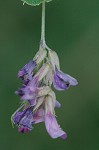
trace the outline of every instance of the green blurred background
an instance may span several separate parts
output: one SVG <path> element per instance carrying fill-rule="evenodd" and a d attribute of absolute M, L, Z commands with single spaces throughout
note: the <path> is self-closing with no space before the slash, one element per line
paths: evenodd
<path fill-rule="evenodd" d="M 14 92 L 20 85 L 20 80 L 18 80 L 17 75 L 18 70 L 30 60 L 34 55 L 38 49 L 39 45 L 40 35 L 41 7 L 42 6 L 33 7 L 26 5 L 23 6 L 20 0 L 14 0 L 6 1 L 0 1 L 0 149 L 3 150 L 55 150 L 99 150 L 99 0 L 54 0 L 47 4 L 46 11 L 46 39 L 49 46 L 55 50 L 58 54 L 60 58 L 61 65 L 61 69 L 65 72 L 75 77 L 79 82 L 79 86 L 70 88 L 67 92 L 56 92 L 57 98 L 61 103 L 62 107 L 56 111 L 58 121 L 62 128 L 67 132 L 68 136 L 67 140 L 57 139 L 51 139 L 47 133 L 44 124 L 42 123 L 34 126 L 34 130 L 27 134 L 22 134 L 18 133 L 16 126 L 13 130 L 10 120 L 10 117 L 15 110 L 19 107 L 19 97 L 14 94 Z"/>

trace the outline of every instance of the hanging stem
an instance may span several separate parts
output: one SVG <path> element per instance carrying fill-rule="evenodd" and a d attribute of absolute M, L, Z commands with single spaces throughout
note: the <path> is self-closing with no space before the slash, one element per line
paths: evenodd
<path fill-rule="evenodd" d="M 45 48 L 45 2 L 43 2 L 42 5 L 42 17 L 41 30 L 41 37 L 40 46 L 43 48 Z"/>
<path fill-rule="evenodd" d="M 43 2 L 42 5 L 42 15 L 41 28 L 41 35 L 40 48 L 46 49 L 45 48 L 48 50 L 52 50 L 46 45 L 45 36 L 45 2 Z"/>

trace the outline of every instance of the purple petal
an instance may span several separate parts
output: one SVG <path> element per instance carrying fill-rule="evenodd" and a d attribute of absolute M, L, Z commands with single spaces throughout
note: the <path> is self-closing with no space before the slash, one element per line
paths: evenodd
<path fill-rule="evenodd" d="M 45 121 L 44 120 L 44 111 L 41 107 L 40 110 L 39 108 L 35 114 L 34 113 L 33 120 L 35 124 L 38 123 Z"/>
<path fill-rule="evenodd" d="M 33 73 L 34 68 L 35 70 L 36 64 L 33 60 L 30 60 L 18 73 L 18 77 L 22 79 L 24 83 L 26 83 L 32 79 Z"/>
<path fill-rule="evenodd" d="M 32 89 L 28 87 L 27 86 L 24 90 L 24 94 L 25 95 L 21 96 L 21 100 L 30 100 L 35 99 L 38 93 L 38 89 L 37 88 L 33 88 L 32 86 Z"/>
<path fill-rule="evenodd" d="M 26 110 L 22 111 L 24 112 L 17 111 L 19 112 L 16 112 L 12 119 L 14 120 L 12 121 L 16 124 L 19 124 L 20 121 L 23 116 L 24 118 L 25 112 L 26 114 Z"/>
<path fill-rule="evenodd" d="M 26 133 L 30 131 L 28 128 L 24 128 L 20 127 L 19 129 L 18 127 L 18 131 L 21 133 Z"/>
<path fill-rule="evenodd" d="M 19 89 L 17 90 L 19 91 L 14 92 L 21 97 L 21 100 L 30 100 L 35 99 L 38 93 L 38 87 L 37 89 L 38 83 L 38 79 L 39 78 L 35 77 L 26 85 L 24 85 Z"/>
<path fill-rule="evenodd" d="M 54 76 L 53 83 L 53 84 L 55 88 L 56 89 L 62 91 L 60 90 L 64 90 L 68 89 L 69 85 L 70 84 L 67 84 L 63 81 L 55 74 Z"/>
<path fill-rule="evenodd" d="M 31 106 L 35 106 L 36 104 L 37 99 L 33 99 L 31 100 L 29 99 L 28 101 Z"/>
<path fill-rule="evenodd" d="M 60 128 L 54 115 L 50 114 L 46 114 L 45 117 L 45 124 L 47 131 L 52 138 L 56 138 L 60 137 L 64 139 L 66 139 L 67 136 L 65 132 Z"/>
<path fill-rule="evenodd" d="M 16 92 L 15 90 L 15 94 L 16 94 L 22 97 L 24 94 L 24 88 L 26 87 L 21 86 L 23 87 L 19 88 Z"/>
<path fill-rule="evenodd" d="M 29 80 L 28 86 L 31 87 L 38 87 L 39 82 L 38 81 L 38 76 L 35 77 L 35 75 L 30 82 Z"/>
<path fill-rule="evenodd" d="M 30 131 L 33 127 L 32 128 L 33 117 L 33 113 L 32 113 L 28 115 L 23 117 L 20 122 L 20 126 L 23 127 L 25 127 L 29 129 Z"/>
<path fill-rule="evenodd" d="M 20 130 L 23 128 L 27 128 L 28 130 L 32 130 L 33 126 L 32 128 L 33 116 L 33 107 L 32 107 L 25 109 L 26 110 L 16 112 L 12 119 L 13 123 L 19 126 Z"/>
<path fill-rule="evenodd" d="M 56 99 L 55 107 L 60 108 L 61 106 L 61 105 Z"/>
<path fill-rule="evenodd" d="M 78 84 L 77 80 L 69 75 L 62 72 L 63 71 L 58 71 L 57 69 L 56 74 L 57 76 L 64 81 L 68 83 L 70 84 L 68 85 L 76 86 Z"/>
<path fill-rule="evenodd" d="M 56 70 L 55 74 L 54 75 L 53 84 L 55 88 L 56 89 L 61 91 L 62 90 L 67 90 L 70 86 L 74 86 L 78 84 L 77 80 L 76 79 L 72 77 L 67 74 L 66 74 L 61 71 Z"/>

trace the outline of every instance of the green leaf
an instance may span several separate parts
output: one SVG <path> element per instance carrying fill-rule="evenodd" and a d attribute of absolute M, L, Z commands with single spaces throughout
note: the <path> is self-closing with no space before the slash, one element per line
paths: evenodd
<path fill-rule="evenodd" d="M 22 2 L 32 6 L 40 5 L 42 2 L 50 2 L 52 0 L 22 0 L 20 1 L 24 1 Z"/>

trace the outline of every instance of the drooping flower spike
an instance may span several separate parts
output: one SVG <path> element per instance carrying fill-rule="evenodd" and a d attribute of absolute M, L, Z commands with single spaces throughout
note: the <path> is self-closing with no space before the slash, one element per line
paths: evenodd
<path fill-rule="evenodd" d="M 55 112 L 55 108 L 60 108 L 61 104 L 56 100 L 56 96 L 53 90 L 52 91 L 52 86 L 57 90 L 61 91 L 69 89 L 70 86 L 75 86 L 78 84 L 77 80 L 69 75 L 62 72 L 60 68 L 59 58 L 58 57 L 57 53 L 49 48 L 46 44 L 45 39 L 44 26 L 45 2 L 43 2 L 42 7 L 42 30 L 40 46 L 39 50 L 36 54 L 34 58 L 27 63 L 18 73 L 18 77 L 22 80 L 22 85 L 15 93 L 20 96 L 21 105 L 15 112 L 12 116 L 11 119 L 12 123 L 18 127 L 18 131 L 21 133 L 26 133 L 30 131 L 34 128 L 34 124 L 41 123 L 39 122 L 44 122 L 47 131 L 51 138 L 57 138 L 59 137 L 65 140 L 67 136 L 66 132 L 61 129 L 57 122 Z"/>
<path fill-rule="evenodd" d="M 67 90 L 70 86 L 74 86 L 77 85 L 77 80 L 67 74 L 63 73 L 60 69 L 59 59 L 57 54 L 53 51 L 46 51 L 46 55 L 44 55 L 42 51 L 43 59 L 41 57 L 41 50 L 39 50 L 34 59 L 36 60 L 38 59 L 39 64 L 38 62 L 37 64 L 35 60 L 35 68 L 33 61 L 31 64 L 31 61 L 27 64 L 19 71 L 18 75 L 22 80 L 23 81 L 27 81 L 24 79 L 28 79 L 28 81 L 25 85 L 25 82 L 22 83 L 22 87 L 18 89 L 15 94 L 19 95 L 21 100 L 23 104 L 12 116 L 11 121 L 12 119 L 12 123 L 18 126 L 18 131 L 22 133 L 25 133 L 30 131 L 33 129 L 33 125 L 37 123 L 44 122 L 45 122 L 45 126 L 48 133 L 52 138 L 56 138 L 60 137 L 64 139 L 68 136 L 67 135 L 60 127 L 57 122 L 55 115 L 55 108 L 59 108 L 62 106 L 61 105 L 56 99 L 55 93 L 53 91 L 51 87 L 52 85 L 58 90 Z M 27 78 L 24 77 L 27 75 Z"/>

